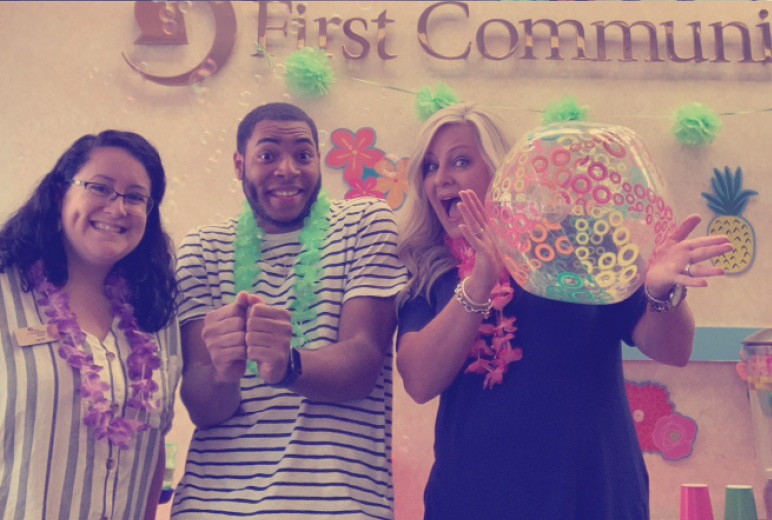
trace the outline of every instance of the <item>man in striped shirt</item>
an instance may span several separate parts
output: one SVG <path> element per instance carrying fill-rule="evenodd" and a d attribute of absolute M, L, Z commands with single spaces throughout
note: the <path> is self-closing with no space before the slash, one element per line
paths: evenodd
<path fill-rule="evenodd" d="M 242 215 L 217 225 L 203 226 L 189 234 L 179 250 L 178 275 L 183 295 L 180 312 L 185 363 L 181 394 L 196 427 L 184 474 L 175 498 L 172 517 L 178 520 L 231 517 L 297 519 L 309 517 L 349 519 L 392 518 L 393 492 L 391 478 L 391 342 L 395 324 L 394 296 L 405 282 L 405 273 L 396 256 L 396 228 L 391 210 L 380 200 L 327 201 L 322 187 L 317 127 L 303 111 L 292 105 L 274 102 L 251 111 L 239 125 L 234 166 L 249 205 Z"/>

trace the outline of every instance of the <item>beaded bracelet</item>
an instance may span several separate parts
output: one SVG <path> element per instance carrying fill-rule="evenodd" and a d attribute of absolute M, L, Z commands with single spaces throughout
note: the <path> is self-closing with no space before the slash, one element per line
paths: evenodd
<path fill-rule="evenodd" d="M 488 318 L 492 305 L 491 299 L 489 299 L 483 303 L 479 303 L 472 300 L 467 294 L 464 286 L 467 279 L 465 277 L 457 286 L 455 290 L 455 295 L 457 300 L 463 307 L 466 311 L 475 314 L 479 314 L 483 316 L 483 318 Z"/>

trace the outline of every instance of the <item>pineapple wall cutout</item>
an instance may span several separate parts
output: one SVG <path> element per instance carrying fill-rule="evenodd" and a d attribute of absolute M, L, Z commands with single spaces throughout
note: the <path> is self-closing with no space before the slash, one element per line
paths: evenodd
<path fill-rule="evenodd" d="M 742 215 L 750 198 L 759 194 L 753 190 L 742 189 L 742 171 L 739 166 L 734 174 L 727 165 L 722 173 L 718 168 L 714 168 L 714 176 L 711 180 L 713 193 L 701 193 L 707 200 L 707 206 L 717 214 L 708 225 L 708 235 L 727 235 L 735 249 L 711 260 L 713 264 L 722 268 L 728 274 L 738 274 L 747 270 L 752 263 L 755 256 L 755 234 L 752 226 Z"/>

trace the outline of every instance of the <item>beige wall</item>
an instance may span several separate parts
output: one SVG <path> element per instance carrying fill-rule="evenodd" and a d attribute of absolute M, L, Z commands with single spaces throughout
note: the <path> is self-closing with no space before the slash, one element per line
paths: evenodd
<path fill-rule="evenodd" d="M 393 22 L 387 26 L 387 51 L 398 56 L 389 62 L 378 58 L 374 48 L 366 59 L 346 62 L 341 55 L 340 44 L 353 45 L 337 29 L 330 30 L 330 50 L 337 79 L 328 95 L 313 101 L 287 95 L 279 67 L 271 71 L 265 60 L 251 56 L 257 36 L 258 3 L 234 2 L 238 25 L 235 48 L 225 67 L 200 87 L 164 87 L 144 80 L 123 62 L 122 52 L 153 75 L 182 73 L 200 61 L 214 38 L 214 22 L 205 2 L 195 2 L 185 15 L 190 45 L 182 47 L 137 46 L 132 43 L 139 34 L 131 2 L 0 2 L 0 71 L 4 72 L 0 89 L 0 156 L 3 162 L 0 217 L 7 217 L 67 146 L 80 135 L 110 127 L 135 130 L 159 146 L 169 177 L 169 194 L 162 207 L 165 220 L 177 243 L 191 227 L 231 216 L 242 197 L 231 168 L 237 122 L 253 105 L 282 99 L 296 102 L 318 120 L 323 155 L 330 150 L 329 133 L 338 128 L 374 127 L 377 147 L 400 158 L 407 155 L 420 124 L 414 115 L 412 94 L 359 82 L 355 78 L 414 91 L 443 79 L 464 99 L 499 106 L 513 139 L 540 122 L 539 110 L 562 95 L 573 95 L 590 108 L 591 119 L 632 127 L 647 144 L 671 186 L 678 218 L 697 211 L 708 221 L 712 216 L 699 193 L 708 189 L 713 167 L 743 167 L 746 185 L 761 192 L 744 215 L 755 226 L 758 250 L 754 266 L 743 276 L 711 281 L 711 288 L 689 294 L 699 327 L 769 327 L 770 278 L 772 206 L 764 201 L 772 186 L 768 163 L 772 113 L 759 110 L 772 107 L 772 65 L 736 63 L 739 51 L 735 43 L 727 44 L 728 63 L 622 63 L 618 51 L 609 51 L 610 62 L 547 61 L 545 47 L 537 47 L 538 60 L 485 61 L 474 47 L 467 61 L 441 61 L 427 55 L 417 43 L 416 21 L 429 2 L 305 2 L 309 41 L 316 39 L 316 17 L 375 18 L 385 9 Z M 700 431 L 693 456 L 670 464 L 657 456 L 645 455 L 652 479 L 652 505 L 655 519 L 677 518 L 680 482 L 708 481 L 719 517 L 725 484 L 761 484 L 761 472 L 755 465 L 743 388 L 729 363 L 696 363 L 682 370 L 659 367 L 647 362 L 628 362 L 627 377 L 639 381 L 649 379 L 668 385 L 679 412 L 698 420 Z M 613 20 L 662 22 L 673 19 L 680 53 L 688 54 L 687 22 L 702 21 L 707 57 L 713 57 L 710 23 L 740 21 L 752 28 L 756 56 L 760 56 L 759 12 L 764 3 L 734 2 L 656 2 L 604 3 L 469 2 L 469 21 L 455 8 L 444 8 L 431 27 L 433 44 L 442 52 L 451 53 L 471 38 L 479 25 L 490 18 L 505 18 L 521 29 L 520 19 L 578 19 L 591 34 L 591 22 Z M 431 413 L 410 403 L 399 390 L 395 406 L 395 455 L 398 520 L 414 519 L 430 458 Z M 719 112 L 751 112 L 724 117 L 724 128 L 713 145 L 696 149 L 682 147 L 670 134 L 669 114 L 684 103 L 703 101 Z M 275 31 L 269 34 L 268 48 L 279 65 L 294 48 L 293 33 L 283 38 Z M 342 197 L 347 190 L 339 170 L 324 168 L 324 182 L 333 196 Z M 186 446 L 191 431 L 182 407 L 171 438 Z M 271 5 L 272 24 L 287 18 L 283 7 Z M 490 34 L 491 49 L 501 51 L 502 39 Z M 374 47 L 375 25 L 369 21 L 367 36 Z M 572 56 L 570 45 L 562 54 Z"/>

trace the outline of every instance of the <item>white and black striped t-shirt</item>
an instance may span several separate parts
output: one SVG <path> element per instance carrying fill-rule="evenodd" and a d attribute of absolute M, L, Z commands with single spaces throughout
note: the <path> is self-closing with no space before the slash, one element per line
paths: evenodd
<path fill-rule="evenodd" d="M 266 386 L 259 377 L 248 372 L 241 380 L 241 405 L 233 417 L 215 426 L 194 431 L 183 480 L 177 490 L 173 511 L 174 520 L 221 518 L 230 516 L 276 518 L 392 518 L 393 494 L 391 468 L 392 357 L 390 352 L 374 388 L 368 398 L 340 403 L 316 402 L 289 391 Z M 304 348 L 318 348 L 336 341 L 339 318 L 343 302 L 356 297 L 389 297 L 397 293 L 407 277 L 396 255 L 396 227 L 391 210 L 382 202 L 371 198 L 331 202 L 330 227 L 321 248 L 323 273 L 315 304 L 318 316 L 315 324 L 304 329 L 310 342 Z M 182 323 L 201 318 L 209 311 L 234 300 L 233 255 L 236 219 L 218 225 L 202 227 L 187 236 L 179 252 L 178 276 L 183 294 L 180 318 Z M 292 285 L 294 277 L 293 265 L 302 249 L 297 232 L 267 236 L 261 246 L 261 276 L 252 290 L 268 304 L 285 307 L 294 299 Z"/>
<path fill-rule="evenodd" d="M 0 445 L 0 516 L 3 520 L 54 519 L 86 519 L 143 520 L 148 491 L 156 468 L 161 440 L 171 426 L 175 390 L 180 374 L 179 330 L 176 321 L 152 336 L 157 343 L 162 365 L 152 375 L 160 390 L 153 396 L 160 400 L 161 407 L 147 417 L 146 412 L 140 412 L 139 418 L 148 422 L 149 429 L 137 434 L 126 451 L 109 444 L 106 439 L 95 440 L 93 428 L 83 425 L 82 417 L 79 374 L 58 355 L 58 342 L 19 347 L 12 335 L 17 328 L 40 325 L 44 310 L 38 307 L 32 294 L 21 291 L 16 268 L 7 273 L 0 273 L 0 431 L 3 441 Z M 95 363 L 103 367 L 99 377 L 111 387 L 104 395 L 118 406 L 124 416 L 132 417 L 136 411 L 125 407 L 131 392 L 125 361 L 132 349 L 115 321 L 105 340 L 101 340 L 88 333 L 83 348 L 92 355 Z"/>

